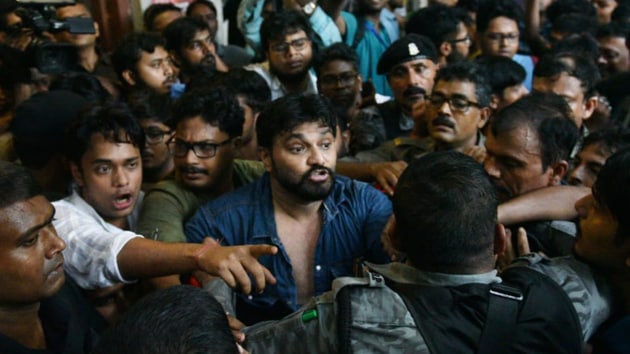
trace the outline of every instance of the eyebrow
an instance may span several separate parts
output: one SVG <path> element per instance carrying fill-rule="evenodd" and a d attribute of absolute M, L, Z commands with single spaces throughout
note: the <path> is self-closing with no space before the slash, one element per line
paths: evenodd
<path fill-rule="evenodd" d="M 306 139 L 305 138 L 305 135 L 301 133 L 291 133 L 285 140 L 287 141 L 291 139 L 296 138 L 302 140 Z M 320 132 L 320 136 L 326 135 L 327 133 L 331 133 L 332 135 L 332 130 L 330 127 L 326 127 L 326 130 Z"/>
<path fill-rule="evenodd" d="M 43 223 L 35 225 L 20 235 L 17 241 L 19 243 L 23 242 L 26 239 L 36 232 L 52 224 L 52 222 L 56 213 L 56 209 L 51 204 L 51 211 L 50 215 Z"/>

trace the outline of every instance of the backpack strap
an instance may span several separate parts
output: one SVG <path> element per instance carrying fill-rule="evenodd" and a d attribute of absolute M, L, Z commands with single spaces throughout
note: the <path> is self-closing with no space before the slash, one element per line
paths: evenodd
<path fill-rule="evenodd" d="M 490 285 L 488 311 L 477 351 L 478 354 L 505 353 L 508 351 L 507 346 L 509 342 L 506 338 L 510 338 L 512 333 L 515 333 L 519 307 L 520 304 L 523 300 L 523 295 L 520 289 L 499 283 Z"/>

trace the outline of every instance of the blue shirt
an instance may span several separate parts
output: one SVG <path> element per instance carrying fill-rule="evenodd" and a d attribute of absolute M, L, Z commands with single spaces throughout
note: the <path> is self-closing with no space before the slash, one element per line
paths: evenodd
<path fill-rule="evenodd" d="M 277 233 L 274 215 L 269 174 L 265 174 L 261 178 L 242 188 L 214 200 L 202 206 L 186 225 L 185 232 L 188 242 L 201 242 L 207 235 L 222 240 L 223 245 L 270 244 L 277 246 L 279 250 L 278 255 L 261 257 L 259 261 L 273 273 L 277 280 L 277 284 L 266 286 L 263 294 L 253 294 L 249 298 L 240 294 L 237 303 L 237 316 L 242 319 L 242 314 L 238 307 L 250 308 L 250 314 L 254 312 L 262 314 L 274 307 L 273 315 L 284 315 L 298 309 L 296 282 L 293 277 L 291 261 Z M 363 257 L 367 260 L 379 263 L 386 263 L 390 260 L 383 250 L 380 240 L 381 233 L 392 212 L 391 203 L 387 197 L 368 184 L 337 175 L 330 195 L 323 201 L 322 212 L 323 221 L 314 256 L 314 295 L 330 290 L 333 279 L 340 276 L 353 276 L 353 267 L 355 259 Z M 253 322 L 270 319 L 264 315 L 259 315 Z"/>
<path fill-rule="evenodd" d="M 370 21 L 364 18 L 365 24 L 365 30 L 363 38 L 358 43 L 355 49 L 360 59 L 360 72 L 364 81 L 371 79 L 377 93 L 388 96 L 393 95 L 389 86 L 386 75 L 381 75 L 377 73 L 377 65 L 380 58 L 387 48 L 400 37 L 400 32 L 396 16 L 389 10 L 383 9 L 379 17 L 379 32 L 374 28 Z M 353 45 L 358 27 L 358 22 L 354 15 L 342 11 L 342 15 L 346 23 L 346 30 L 345 43 L 350 46 Z"/>

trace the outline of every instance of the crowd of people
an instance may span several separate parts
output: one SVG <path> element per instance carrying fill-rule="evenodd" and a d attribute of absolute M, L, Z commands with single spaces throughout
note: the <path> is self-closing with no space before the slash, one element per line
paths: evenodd
<path fill-rule="evenodd" d="M 191 1 L 184 10 L 172 4 L 152 4 L 143 12 L 144 30 L 125 34 L 110 52 L 99 46 L 100 24 L 93 20 L 89 4 L 79 1 L 45 7 L 4 0 L 0 1 L 0 285 L 0 352 L 5 353 L 554 353 L 630 353 L 630 216 L 625 206 L 630 194 L 630 3 L 625 0 L 430 0 L 427 6 L 415 10 L 400 0 L 257 0 Z M 50 29 L 32 20 L 43 13 Z"/>

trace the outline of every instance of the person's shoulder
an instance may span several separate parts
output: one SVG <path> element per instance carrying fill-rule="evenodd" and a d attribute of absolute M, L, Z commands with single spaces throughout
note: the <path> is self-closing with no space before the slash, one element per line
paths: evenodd
<path fill-rule="evenodd" d="M 243 183 L 243 185 L 247 184 L 260 177 L 264 174 L 265 170 L 263 163 L 259 161 L 245 160 L 239 159 L 235 159 L 233 162 L 234 171 L 239 177 Z"/>

